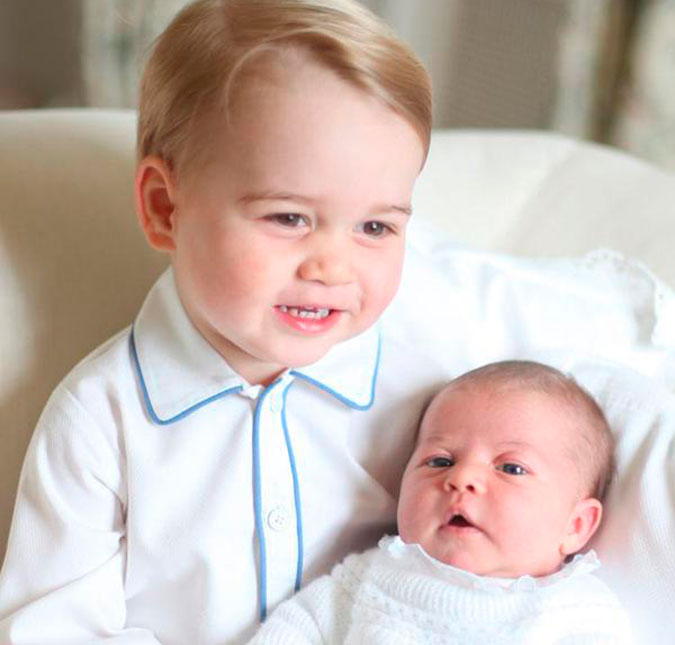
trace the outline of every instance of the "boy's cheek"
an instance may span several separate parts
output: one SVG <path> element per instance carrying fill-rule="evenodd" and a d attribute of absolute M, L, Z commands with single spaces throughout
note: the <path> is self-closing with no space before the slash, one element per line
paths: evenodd
<path fill-rule="evenodd" d="M 194 279 L 202 284 L 207 289 L 216 292 L 228 291 L 235 296 L 239 293 L 242 297 L 250 294 L 253 289 L 260 290 L 261 283 L 266 283 L 270 272 L 269 255 L 252 252 L 247 252 L 240 246 L 214 244 L 209 252 L 192 254 L 189 263 L 185 263 Z"/>
<path fill-rule="evenodd" d="M 398 291 L 401 282 L 403 263 L 402 253 L 401 256 L 388 264 L 386 270 L 378 272 L 378 276 L 373 279 L 371 286 L 370 295 L 373 300 L 373 307 L 378 310 L 378 315 L 384 312 L 395 296 Z"/>

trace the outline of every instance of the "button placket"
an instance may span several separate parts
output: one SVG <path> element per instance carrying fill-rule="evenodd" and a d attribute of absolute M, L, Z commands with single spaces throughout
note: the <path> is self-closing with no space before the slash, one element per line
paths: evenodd
<path fill-rule="evenodd" d="M 297 533 L 294 529 L 296 522 L 293 479 L 283 425 L 284 390 L 289 386 L 288 379 L 283 379 L 269 389 L 260 409 L 262 480 L 262 513 L 267 553 L 267 597 L 269 610 L 293 593 L 296 577 L 296 565 L 298 553 Z"/>
<path fill-rule="evenodd" d="M 283 405 L 283 390 L 278 386 L 270 396 L 270 409 L 272 413 L 276 416 L 281 414 Z"/>

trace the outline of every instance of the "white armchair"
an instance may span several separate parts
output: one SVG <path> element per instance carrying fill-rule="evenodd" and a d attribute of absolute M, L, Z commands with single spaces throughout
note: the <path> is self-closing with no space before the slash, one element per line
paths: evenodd
<path fill-rule="evenodd" d="M 131 322 L 148 288 L 166 264 L 166 259 L 148 249 L 136 224 L 132 195 L 135 123 L 133 112 L 86 110 L 0 113 L 0 403 L 2 436 L 0 464 L 0 558 L 4 551 L 22 458 L 40 412 L 51 390 L 76 362 L 106 338 Z M 470 131 L 438 131 L 433 136 L 432 150 L 415 195 L 413 229 L 426 220 L 441 225 L 458 243 L 485 249 L 540 256 L 574 255 L 599 247 L 611 247 L 647 263 L 665 281 L 675 285 L 675 254 L 671 249 L 675 234 L 675 178 L 667 173 L 616 151 L 545 133 Z"/>

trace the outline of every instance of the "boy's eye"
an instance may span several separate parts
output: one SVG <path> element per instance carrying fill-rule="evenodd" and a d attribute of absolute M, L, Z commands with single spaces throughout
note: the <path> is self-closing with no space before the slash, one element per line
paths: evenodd
<path fill-rule="evenodd" d="M 426 465 L 432 468 L 448 468 L 453 466 L 455 462 L 451 457 L 446 457 L 438 456 L 430 458 L 426 461 Z"/>
<path fill-rule="evenodd" d="M 372 220 L 363 223 L 360 228 L 365 235 L 372 238 L 378 238 L 383 237 L 390 233 L 394 232 L 390 226 L 380 221 Z"/>
<path fill-rule="evenodd" d="M 511 475 L 523 475 L 527 474 L 527 470 L 522 466 L 518 464 L 514 463 L 503 463 L 497 468 L 506 474 Z"/>
<path fill-rule="evenodd" d="M 282 226 L 289 228 L 297 228 L 306 224 L 307 222 L 305 216 L 294 213 L 281 213 L 268 216 L 268 219 Z"/>

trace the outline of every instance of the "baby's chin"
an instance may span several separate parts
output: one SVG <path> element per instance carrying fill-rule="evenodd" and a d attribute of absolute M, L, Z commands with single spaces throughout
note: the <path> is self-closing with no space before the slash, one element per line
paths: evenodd
<path fill-rule="evenodd" d="M 508 562 L 487 562 L 486 558 L 477 556 L 466 551 L 447 551 L 440 549 L 428 549 L 421 545 L 428 555 L 443 563 L 479 576 L 495 578 L 514 579 L 525 576 L 542 577 L 553 574 L 561 568 L 563 562 L 544 562 L 536 564 L 530 563 L 519 566 L 514 566 L 512 561 Z"/>

